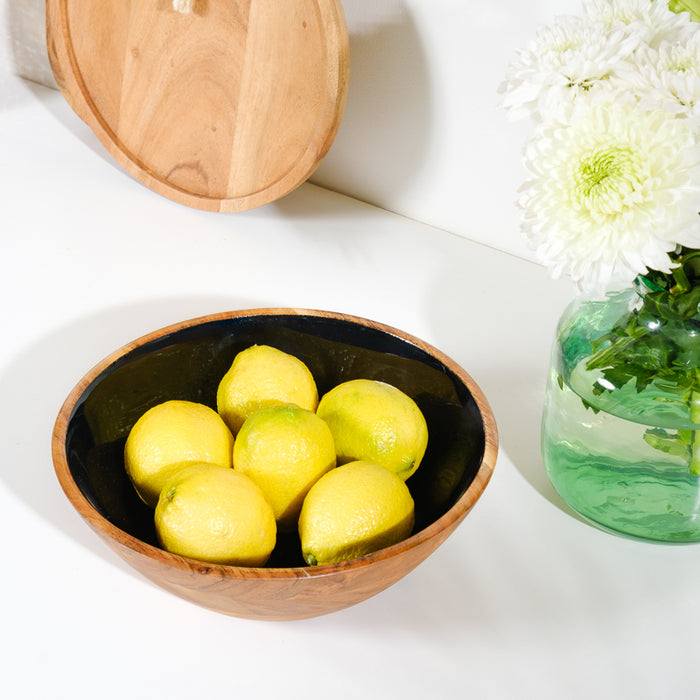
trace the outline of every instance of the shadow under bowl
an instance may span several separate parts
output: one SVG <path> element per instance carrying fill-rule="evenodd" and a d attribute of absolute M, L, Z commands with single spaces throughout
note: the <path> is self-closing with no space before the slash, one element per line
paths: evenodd
<path fill-rule="evenodd" d="M 155 331 L 117 350 L 89 371 L 68 396 L 57 417 L 52 438 L 53 465 L 63 490 L 80 515 L 119 556 L 158 586 L 200 606 L 225 614 L 252 619 L 287 620 L 314 617 L 352 606 L 382 591 L 406 575 L 438 548 L 463 520 L 483 493 L 494 470 L 498 448 L 497 428 L 490 407 L 478 386 L 462 368 L 432 346 L 399 330 L 369 320 L 325 311 L 274 308 L 227 312 L 189 320 Z M 339 383 L 356 378 L 379 379 L 397 387 L 416 400 L 428 423 L 429 444 L 421 466 L 407 482 L 415 502 L 416 522 L 412 536 L 399 543 L 363 557 L 336 564 L 310 567 L 303 561 L 298 534 L 281 534 L 267 566 L 256 568 L 208 564 L 166 552 L 158 546 L 152 511 L 138 498 L 124 470 L 123 449 L 130 428 L 147 409 L 169 399 L 197 401 L 215 408 L 217 385 L 238 352 L 254 344 L 269 344 L 302 359 L 314 375 L 320 396 Z"/>

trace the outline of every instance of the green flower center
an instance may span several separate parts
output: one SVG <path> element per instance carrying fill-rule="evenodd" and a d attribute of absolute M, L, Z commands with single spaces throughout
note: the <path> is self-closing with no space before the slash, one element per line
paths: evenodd
<path fill-rule="evenodd" d="M 687 58 L 684 62 L 680 60 L 670 67 L 670 70 L 679 73 L 683 73 L 691 70 L 692 66 L 691 62 Z"/>
<path fill-rule="evenodd" d="M 632 150 L 628 148 L 610 146 L 600 148 L 580 159 L 575 174 L 575 191 L 580 202 L 606 213 L 618 212 L 623 208 L 625 197 L 635 190 L 637 165 L 637 160 Z"/>
<path fill-rule="evenodd" d="M 668 67 L 669 72 L 683 73 L 692 71 L 697 69 L 697 63 L 694 57 L 685 55 L 686 56 L 676 56 Z"/>
<path fill-rule="evenodd" d="M 580 49 L 584 42 L 580 38 L 566 37 L 562 37 L 558 43 L 552 45 L 550 50 L 554 53 L 560 53 L 562 54 L 570 51 L 574 51 Z"/>

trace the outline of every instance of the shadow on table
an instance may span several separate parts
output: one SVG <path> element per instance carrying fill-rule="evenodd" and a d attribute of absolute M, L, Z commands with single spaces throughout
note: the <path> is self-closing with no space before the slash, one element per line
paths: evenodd
<path fill-rule="evenodd" d="M 515 467 L 534 489 L 553 504 L 569 514 L 574 514 L 554 490 L 545 473 L 540 451 L 540 432 L 546 377 L 549 367 L 549 353 L 560 311 L 570 298 L 570 290 L 561 283 L 549 279 L 545 270 L 533 265 L 532 279 L 517 277 L 518 269 L 509 275 L 509 257 L 502 254 L 503 269 L 495 267 L 488 288 L 475 289 L 470 283 L 469 260 L 465 259 L 463 267 L 444 272 L 436 284 L 430 304 L 430 316 L 437 345 L 471 374 L 484 393 L 495 415 L 499 433 L 499 451 L 507 454 Z M 484 280 L 484 272 L 478 272 L 474 277 Z M 444 299 L 454 300 L 452 304 L 446 305 Z M 523 260 L 514 264 L 522 269 Z"/>
<path fill-rule="evenodd" d="M 3 425 L 4 459 L 0 467 L 0 481 L 26 505 L 56 528 L 96 554 L 135 574 L 136 573 L 109 550 L 80 518 L 64 495 L 53 469 L 51 457 L 51 440 L 54 423 L 64 400 L 83 375 L 108 354 L 129 342 L 156 329 L 187 319 L 222 311 L 271 305 L 263 302 L 212 296 L 151 300 L 102 310 L 98 313 L 73 321 L 61 328 L 49 332 L 21 350 L 0 372 L 0 394 L 3 398 L 4 410 Z"/>

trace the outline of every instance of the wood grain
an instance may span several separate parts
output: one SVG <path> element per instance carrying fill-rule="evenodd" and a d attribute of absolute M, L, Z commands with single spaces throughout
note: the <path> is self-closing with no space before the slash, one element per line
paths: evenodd
<path fill-rule="evenodd" d="M 67 101 L 122 166 L 151 189 L 185 205 L 213 211 L 238 211 L 261 205 L 285 195 L 308 178 L 329 150 L 342 119 L 349 77 L 349 44 L 341 0 L 195 0 L 189 13 L 177 12 L 171 0 L 133 0 L 124 3 L 99 0 L 47 0 L 47 45 L 54 76 Z"/>

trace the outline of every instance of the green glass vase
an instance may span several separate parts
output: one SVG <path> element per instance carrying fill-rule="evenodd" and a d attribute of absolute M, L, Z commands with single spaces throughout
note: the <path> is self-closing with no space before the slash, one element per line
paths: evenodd
<path fill-rule="evenodd" d="M 557 328 L 546 391 L 542 427 L 543 460 L 550 481 L 565 502 L 586 519 L 601 528 L 617 534 L 648 541 L 685 543 L 700 542 L 700 309 L 700 288 L 676 296 L 640 278 L 632 289 L 610 294 L 604 299 L 577 298 L 565 311 Z"/>

